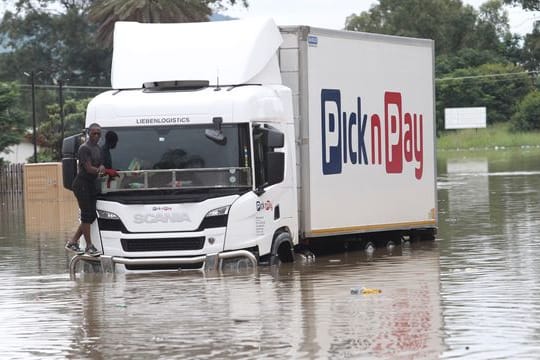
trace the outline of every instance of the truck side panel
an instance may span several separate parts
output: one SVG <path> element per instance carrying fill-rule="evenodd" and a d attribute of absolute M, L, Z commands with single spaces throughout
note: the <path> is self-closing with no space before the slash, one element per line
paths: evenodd
<path fill-rule="evenodd" d="M 307 35 L 298 30 L 299 100 L 300 157 L 302 225 L 301 233 L 308 237 L 364 232 L 436 227 L 436 210 L 433 69 L 433 41 L 309 28 Z M 302 48 L 307 60 L 302 60 Z"/>
<path fill-rule="evenodd" d="M 307 66 L 307 45 L 306 41 L 307 27 L 291 27 L 281 29 L 283 40 L 279 53 L 280 67 L 283 84 L 289 87 L 292 91 L 294 124 L 295 128 L 297 185 L 299 233 L 303 237 L 303 229 L 310 228 L 310 217 L 303 211 L 310 208 L 309 203 L 310 197 L 305 195 L 309 194 L 309 182 L 303 180 L 309 178 L 309 158 L 308 139 L 306 136 L 309 132 L 309 122 L 305 120 L 308 113 Z"/>

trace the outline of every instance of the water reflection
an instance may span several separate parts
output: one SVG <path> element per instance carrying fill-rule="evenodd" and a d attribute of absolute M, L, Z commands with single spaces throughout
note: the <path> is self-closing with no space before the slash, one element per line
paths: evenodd
<path fill-rule="evenodd" d="M 441 294 L 443 307 L 446 350 L 442 357 L 449 358 L 535 358 L 540 341 L 538 324 L 540 319 L 539 284 L 540 268 L 536 261 L 540 253 L 539 227 L 540 217 L 539 197 L 540 179 L 540 155 L 537 151 L 507 151 L 496 154 L 491 153 L 479 161 L 478 154 L 461 155 L 458 159 L 439 159 L 448 164 L 458 161 L 464 164 L 487 163 L 487 168 L 483 165 L 474 166 L 475 171 L 449 171 L 454 167 L 448 166 L 448 173 L 440 175 L 441 186 L 439 190 L 441 250 Z"/>
<path fill-rule="evenodd" d="M 380 249 L 368 256 L 362 251 L 339 252 L 318 257 L 315 263 L 296 263 L 279 267 L 261 267 L 253 271 L 227 272 L 223 274 L 195 272 L 143 274 L 139 275 L 84 273 L 75 281 L 70 281 L 67 271 L 67 257 L 62 248 L 62 236 L 44 238 L 41 245 L 34 240 L 41 235 L 27 233 L 25 239 L 8 236 L 3 243 L 4 251 L 0 256 L 0 295 L 3 301 L 0 316 L 0 333 L 9 334 L 1 339 L 2 355 L 8 358 L 106 358 L 110 357 L 231 359 L 244 358 L 344 358 L 412 356 L 416 354 L 431 357 L 442 351 L 438 264 L 439 258 L 437 243 L 408 243 L 392 250 Z M 363 287 L 381 288 L 382 293 L 378 295 L 351 294 L 351 288 Z"/>
<path fill-rule="evenodd" d="M 318 256 L 314 263 L 300 261 L 279 267 L 260 267 L 253 271 L 159 273 L 134 275 L 87 273 L 70 282 L 68 271 L 69 258 L 62 246 L 77 225 L 76 211 L 66 205 L 34 204 L 27 208 L 17 201 L 1 201 L 0 212 L 0 334 L 0 350 L 3 358 L 198 358 L 203 359 L 272 358 L 281 359 L 374 358 L 399 359 L 422 358 L 536 358 L 540 344 L 540 267 L 537 260 L 540 254 L 540 150 L 491 153 L 444 153 L 438 159 L 439 234 L 436 242 L 408 242 L 389 251 L 383 248 L 370 255 L 360 251 L 338 251 Z M 350 290 L 363 287 L 382 289 L 379 295 L 354 295 Z"/>
<path fill-rule="evenodd" d="M 171 357 L 194 358 L 316 358 L 356 358 L 364 356 L 390 357 L 420 354 L 435 356 L 441 351 L 439 298 L 438 259 L 436 246 L 423 247 L 417 244 L 405 249 L 405 255 L 389 256 L 385 253 L 375 254 L 370 262 L 361 252 L 322 257 L 313 265 L 294 264 L 277 268 L 261 268 L 251 273 L 207 274 L 196 272 L 134 275 L 85 274 L 76 282 L 70 282 L 65 275 L 16 277 L 1 283 L 4 300 L 3 314 L 8 314 L 0 324 L 0 331 L 10 334 L 2 345 L 3 353 L 10 357 L 23 357 L 28 355 L 97 358 L 113 356 L 127 357 L 134 353 L 139 358 Z M 369 296 L 351 295 L 350 288 L 357 286 L 381 287 L 382 294 Z"/>

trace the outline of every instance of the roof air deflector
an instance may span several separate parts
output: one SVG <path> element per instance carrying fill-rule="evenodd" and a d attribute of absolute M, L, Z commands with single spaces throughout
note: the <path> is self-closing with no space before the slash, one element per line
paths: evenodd
<path fill-rule="evenodd" d="M 156 91 L 179 90 L 198 90 L 203 89 L 209 87 L 209 81 L 205 80 L 185 80 L 181 81 L 177 80 L 171 81 L 163 81 L 145 82 L 142 86 L 145 91 Z"/>

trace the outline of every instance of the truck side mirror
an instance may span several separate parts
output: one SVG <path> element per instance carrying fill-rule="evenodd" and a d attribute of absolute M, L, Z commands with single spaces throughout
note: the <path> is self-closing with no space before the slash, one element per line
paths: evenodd
<path fill-rule="evenodd" d="M 280 148 L 284 146 L 284 134 L 276 129 L 274 128 L 264 128 L 263 131 L 263 145 L 267 148 Z"/>
<path fill-rule="evenodd" d="M 282 152 L 267 152 L 267 166 L 266 170 L 267 178 L 267 186 L 282 182 L 284 178 L 285 158 L 285 154 Z"/>
<path fill-rule="evenodd" d="M 72 136 L 71 136 L 64 139 L 62 145 L 62 170 L 63 184 L 65 189 L 72 190 L 72 184 L 75 177 L 77 173 L 77 155 L 81 142 L 81 138 L 82 134 L 77 134 Z"/>

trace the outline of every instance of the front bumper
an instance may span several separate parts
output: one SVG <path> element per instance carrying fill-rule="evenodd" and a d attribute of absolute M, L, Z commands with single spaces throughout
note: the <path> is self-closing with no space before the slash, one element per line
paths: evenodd
<path fill-rule="evenodd" d="M 237 258 L 246 259 L 255 267 L 258 263 L 257 257 L 251 252 L 247 250 L 237 250 L 206 255 L 186 257 L 166 257 L 144 258 L 130 258 L 119 256 L 107 256 L 103 255 L 98 257 L 94 257 L 86 255 L 74 255 L 69 264 L 70 272 L 70 278 L 76 279 L 76 270 L 77 264 L 81 261 L 100 263 L 103 272 L 115 272 L 116 264 L 136 266 L 150 266 L 173 265 L 178 265 L 178 269 L 183 265 L 203 264 L 200 269 L 209 271 L 214 270 L 221 270 L 223 260 Z"/>

